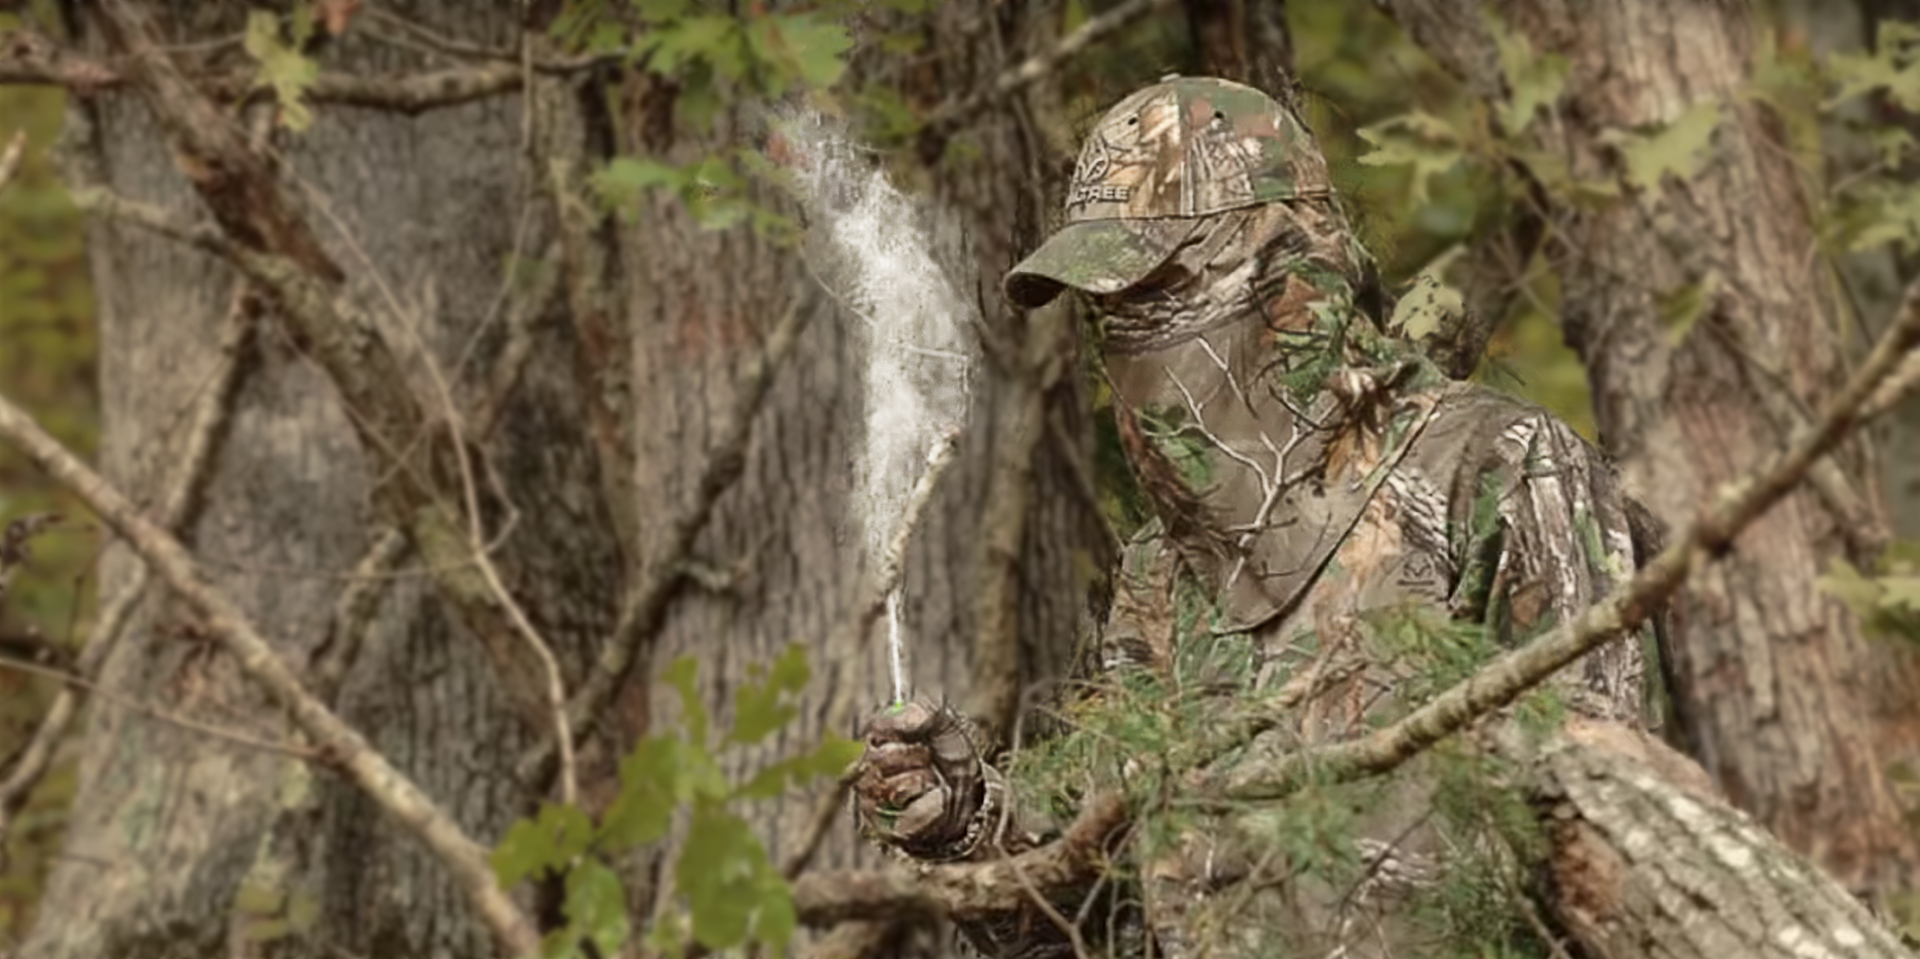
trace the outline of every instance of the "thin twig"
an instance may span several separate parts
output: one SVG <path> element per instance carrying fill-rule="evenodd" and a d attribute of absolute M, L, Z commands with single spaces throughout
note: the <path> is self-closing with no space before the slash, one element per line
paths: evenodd
<path fill-rule="evenodd" d="M 1066 917 L 1033 882 L 1017 858 L 1007 859 L 1009 869 L 1019 886 L 1055 927 L 1068 937 L 1075 959 L 1091 959 L 1091 955 L 1077 925 Z"/>
<path fill-rule="evenodd" d="M 316 698 L 330 707 L 334 706 L 347 677 L 358 657 L 392 577 L 391 572 L 411 551 L 406 536 L 389 526 L 379 531 L 373 543 L 355 566 L 350 581 L 336 600 L 327 635 L 311 657 L 308 672 L 310 685 Z"/>
<path fill-rule="evenodd" d="M 1089 19 L 1073 32 L 1061 38 L 1053 47 L 1029 58 L 997 75 L 991 83 L 936 108 L 923 125 L 923 134 L 939 142 L 975 116 L 1028 86 L 1044 78 L 1060 65 L 1108 36 L 1121 30 L 1152 13 L 1173 6 L 1176 0 L 1127 0 L 1111 10 Z"/>
<path fill-rule="evenodd" d="M 177 539 L 141 515 L 133 503 L 70 453 L 19 408 L 0 397 L 0 434 L 43 470 L 82 499 L 148 562 L 176 593 L 202 616 L 207 632 L 226 649 L 244 673 L 278 702 L 334 765 L 439 860 L 502 945 L 517 955 L 534 955 L 541 949 L 538 928 L 498 885 L 488 862 L 488 849 L 472 839 L 434 801 L 353 729 L 311 695 L 238 604 L 206 579 Z"/>
<path fill-rule="evenodd" d="M 310 762 L 323 758 L 314 750 L 294 743 L 273 741 L 185 718 L 112 691 L 76 673 L 0 655 L 0 668 L 58 681 L 70 687 L 77 687 L 95 697 L 180 729 L 205 735 L 249 748 L 270 752 Z"/>
<path fill-rule="evenodd" d="M 558 662 L 550 647 L 505 585 L 487 549 L 479 497 L 469 448 L 464 443 L 456 445 L 456 457 L 468 521 L 468 538 L 478 572 L 545 673 L 545 690 L 559 766 L 560 798 L 565 805 L 574 805 L 577 799 L 577 783 L 572 732 L 567 711 L 567 698 Z M 430 356 L 424 343 L 418 343 L 428 375 L 443 403 L 443 413 L 454 435 L 462 434 L 459 411 L 454 401 L 451 388 Z M 505 404 L 503 398 L 495 409 Z"/>
<path fill-rule="evenodd" d="M 1884 382 L 1868 400 L 1862 410 L 1862 417 L 1875 418 L 1887 412 L 1907 397 L 1912 395 L 1920 385 L 1920 352 L 1913 352 L 1906 356 L 1899 369 Z"/>

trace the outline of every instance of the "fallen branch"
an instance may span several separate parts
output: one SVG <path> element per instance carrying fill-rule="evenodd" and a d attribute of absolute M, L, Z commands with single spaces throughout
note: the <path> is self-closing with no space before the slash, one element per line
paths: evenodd
<path fill-rule="evenodd" d="M 164 579 L 170 587 L 202 617 L 207 631 L 234 659 L 241 670 L 277 702 L 336 767 L 439 860 L 502 945 L 516 955 L 535 955 L 541 949 L 538 929 L 498 886 L 488 863 L 488 850 L 466 835 L 450 817 L 358 733 L 312 696 L 236 603 L 204 578 L 183 546 L 173 536 L 145 518 L 131 502 L 71 454 L 12 403 L 0 397 L 0 434 L 45 472 L 80 497 Z"/>

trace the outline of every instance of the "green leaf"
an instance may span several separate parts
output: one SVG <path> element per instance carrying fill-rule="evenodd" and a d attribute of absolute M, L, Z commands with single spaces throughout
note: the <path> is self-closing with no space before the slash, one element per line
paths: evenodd
<path fill-rule="evenodd" d="M 744 893 L 751 884 L 756 850 L 764 857 L 744 820 L 708 805 L 696 810 L 689 837 L 676 865 L 676 885 L 690 905 L 693 936 L 698 943 L 710 949 L 728 949 L 743 944 L 750 933 L 756 905 Z"/>
<path fill-rule="evenodd" d="M 1429 268 L 1415 277 L 1414 286 L 1397 300 L 1389 327 L 1401 330 L 1408 337 L 1417 340 L 1438 331 L 1446 318 L 1463 314 L 1466 307 L 1461 293 L 1444 282 L 1436 270 Z"/>
<path fill-rule="evenodd" d="M 621 789 L 602 817 L 598 838 L 603 848 L 624 848 L 652 843 L 664 836 L 669 826 L 680 789 L 680 741 L 668 737 L 651 736 L 641 741 L 620 764 Z"/>
<path fill-rule="evenodd" d="M 1557 102 L 1563 92 L 1570 66 L 1566 57 L 1555 53 L 1536 57 L 1526 37 L 1509 30 L 1503 20 L 1490 7 L 1485 9 L 1485 21 L 1498 49 L 1508 91 L 1508 100 L 1501 106 L 1501 127 L 1510 136 L 1517 136 L 1528 127 L 1539 110 Z"/>
<path fill-rule="evenodd" d="M 847 67 L 846 55 L 853 45 L 853 40 L 844 25 L 805 14 L 777 17 L 778 32 L 801 82 L 807 86 L 818 89 L 831 87 L 843 76 Z"/>
<path fill-rule="evenodd" d="M 565 912 L 570 926 L 579 935 L 585 937 L 595 945 L 602 956 L 619 956 L 632 931 L 626 909 L 624 888 L 615 872 L 597 859 L 587 858 L 569 872 L 566 878 Z"/>
<path fill-rule="evenodd" d="M 606 205 L 613 208 L 629 208 L 638 202 L 646 192 L 659 188 L 680 189 L 690 181 L 690 173 L 683 168 L 644 158 L 623 156 L 615 158 L 591 178 L 590 185 Z"/>
<path fill-rule="evenodd" d="M 1881 604 L 1884 608 L 1902 608 L 1911 613 L 1920 613 L 1920 576 L 1910 575 L 1890 575 L 1879 578 L 1879 582 L 1883 589 Z"/>
<path fill-rule="evenodd" d="M 558 869 L 585 850 L 593 835 L 593 824 L 578 807 L 550 803 L 543 806 L 537 817 L 516 821 L 490 856 L 490 863 L 503 888 L 510 889 L 530 876 Z"/>
<path fill-rule="evenodd" d="M 743 799 L 771 799 L 784 794 L 790 786 L 801 785 L 818 778 L 838 778 L 860 757 L 864 747 L 859 742 L 832 734 L 812 752 L 773 763 L 761 769 L 746 783 L 735 789 L 733 796 Z"/>
<path fill-rule="evenodd" d="M 1848 251 L 1862 251 L 1889 244 L 1898 244 L 1904 252 L 1910 253 L 1920 246 L 1920 187 L 1876 177 L 1857 186 L 1845 196 L 1835 217 L 1839 238 Z"/>
<path fill-rule="evenodd" d="M 1619 150 L 1627 168 L 1628 182 L 1643 190 L 1655 190 L 1669 173 L 1684 180 L 1693 176 L 1700 168 L 1722 116 L 1722 107 L 1717 103 L 1708 102 L 1695 105 L 1662 129 L 1648 134 L 1609 129 L 1603 133 L 1600 140 L 1613 145 Z"/>
<path fill-rule="evenodd" d="M 696 804 L 686 844 L 675 866 L 676 887 L 689 903 L 694 941 L 710 949 L 728 949 L 744 944 L 750 936 L 770 947 L 776 955 L 782 952 L 792 931 L 794 919 L 790 890 L 769 859 L 764 847 L 744 820 L 711 802 Z"/>
<path fill-rule="evenodd" d="M 685 128 L 702 133 L 711 131 L 715 121 L 726 106 L 726 101 L 709 77 L 710 70 L 704 68 L 690 72 L 694 78 L 681 91 L 674 104 L 676 120 Z"/>
<path fill-rule="evenodd" d="M 1684 342 L 1696 322 L 1710 308 L 1718 291 L 1721 280 L 1717 271 L 1710 271 L 1699 280 L 1658 295 L 1660 318 L 1670 344 L 1677 347 Z"/>
<path fill-rule="evenodd" d="M 755 675 L 764 671 L 757 663 L 750 667 L 750 680 L 740 685 L 736 693 L 734 727 L 727 738 L 728 744 L 750 744 L 758 742 L 787 724 L 798 712 L 797 707 L 785 700 L 804 686 L 808 673 L 804 647 L 793 643 L 774 664 L 772 671 L 763 682 L 755 680 Z"/>
<path fill-rule="evenodd" d="M 1865 576 L 1855 567 L 1843 559 L 1834 559 L 1831 564 L 1828 573 L 1816 579 L 1816 588 L 1839 599 L 1863 619 L 1869 618 L 1876 612 L 1879 605 L 1881 590 L 1879 585 Z"/>
<path fill-rule="evenodd" d="M 1371 166 L 1407 165 L 1413 167 L 1408 197 L 1416 207 L 1427 203 L 1429 180 L 1453 169 L 1465 157 L 1460 138 L 1448 121 L 1422 111 L 1416 110 L 1360 129 L 1358 135 L 1373 146 L 1373 150 L 1359 158 L 1360 163 Z"/>
<path fill-rule="evenodd" d="M 1828 58 L 1827 73 L 1838 85 L 1824 107 L 1830 110 L 1855 97 L 1878 90 L 1884 90 L 1890 100 L 1906 111 L 1920 109 L 1920 62 L 1916 62 L 1913 50 L 1917 32 L 1914 24 L 1884 19 L 1880 24 L 1874 52 L 1867 54 L 1835 54 Z"/>
<path fill-rule="evenodd" d="M 297 132 L 307 130 L 312 124 L 312 113 L 305 101 L 305 92 L 319 77 L 318 63 L 300 52 L 302 30 L 309 35 L 313 29 L 310 9 L 304 28 L 298 16 L 293 18 L 295 41 L 291 45 L 283 40 L 280 19 L 269 11 L 253 10 L 249 14 L 243 37 L 243 49 L 259 64 L 254 85 L 274 90 L 280 109 L 280 123 Z"/>

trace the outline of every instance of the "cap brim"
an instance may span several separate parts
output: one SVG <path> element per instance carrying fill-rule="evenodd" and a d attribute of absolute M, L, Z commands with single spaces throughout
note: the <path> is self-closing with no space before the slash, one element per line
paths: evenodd
<path fill-rule="evenodd" d="M 1199 218 L 1174 218 L 1086 220 L 1065 226 L 1009 272 L 1002 284 L 1007 296 L 1022 307 L 1038 307 L 1052 300 L 1066 287 L 1101 294 L 1117 293 L 1138 282 L 1166 262 L 1197 227 Z"/>

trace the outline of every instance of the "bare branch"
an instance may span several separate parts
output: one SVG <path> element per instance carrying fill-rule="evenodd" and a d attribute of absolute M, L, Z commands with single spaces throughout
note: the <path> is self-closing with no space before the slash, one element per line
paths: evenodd
<path fill-rule="evenodd" d="M 373 543 L 355 566 L 352 579 L 335 602 L 327 636 L 315 650 L 308 669 L 309 683 L 316 698 L 330 706 L 334 705 L 340 690 L 359 653 L 389 584 L 390 574 L 411 551 L 406 537 L 397 530 L 386 528 L 377 534 Z"/>
<path fill-rule="evenodd" d="M 322 759 L 316 751 L 293 743 L 272 741 L 186 718 L 113 692 L 76 673 L 0 655 L 0 668 L 58 681 L 71 687 L 77 687 L 96 697 L 166 724 L 252 749 L 269 752 L 310 762 Z"/>
<path fill-rule="evenodd" d="M 1899 369 L 1882 384 L 1867 401 L 1862 410 L 1862 417 L 1875 418 L 1889 411 L 1904 399 L 1911 396 L 1920 386 L 1920 352 L 1914 352 L 1906 356 Z"/>
<path fill-rule="evenodd" d="M 413 115 L 519 91 L 524 79 L 517 65 L 509 61 L 420 72 L 371 75 L 321 72 L 302 94 L 310 102 L 386 110 Z M 99 61 L 63 47 L 32 31 L 18 31 L 0 38 L 0 85 L 54 85 L 84 96 L 134 85 L 138 81 L 139 65 Z M 272 96 L 250 71 L 188 77 L 191 87 L 223 103 L 239 103 Z M 583 69 L 598 61 L 545 65 L 552 69 Z"/>
<path fill-rule="evenodd" d="M 1176 0 L 1127 0 L 1112 9 L 1089 19 L 1049 49 L 1033 56 L 999 74 L 992 83 L 936 108 L 924 123 L 922 136 L 937 144 L 975 116 L 1047 76 L 1059 66 L 1106 37 L 1155 12 L 1172 7 Z"/>
<path fill-rule="evenodd" d="M 145 564 L 136 564 L 121 588 L 103 602 L 95 617 L 91 634 L 75 668 L 78 680 L 60 691 L 16 763 L 0 783 L 0 842 L 4 842 L 14 816 L 23 808 L 31 792 L 50 768 L 56 751 L 80 708 L 79 690 L 89 689 L 115 648 L 134 609 L 145 594 L 152 573 Z M 178 472 L 165 487 L 159 504 L 157 525 L 173 532 L 184 527 L 213 460 L 213 452 L 230 419 L 233 399 L 241 379 L 242 357 L 253 327 L 244 284 L 236 290 L 221 336 L 220 357 L 209 388 L 197 398 L 183 448 L 171 457 L 179 463 Z"/>
<path fill-rule="evenodd" d="M 849 920 L 892 918 L 905 914 L 934 915 L 959 920 L 994 916 L 1021 902 L 1027 894 L 1020 877 L 1040 891 L 1065 890 L 1085 881 L 1105 862 L 1108 843 L 1128 822 L 1126 803 L 1116 794 L 1104 794 L 1091 800 L 1060 840 L 1016 856 L 982 863 L 922 866 L 911 872 L 901 868 L 811 872 L 793 884 L 793 898 L 800 920 L 811 926 L 828 926 Z"/>
<path fill-rule="evenodd" d="M 0 433 L 43 470 L 82 499 L 147 561 L 175 592 L 203 617 L 209 633 L 231 654 L 241 670 L 268 693 L 342 772 L 441 862 L 503 946 L 517 955 L 534 955 L 541 947 L 535 924 L 500 889 L 488 865 L 488 850 L 466 835 L 454 821 L 359 734 L 310 694 L 237 604 L 207 581 L 183 546 L 173 536 L 142 516 L 131 502 L 71 454 L 12 403 L 0 397 Z"/>

